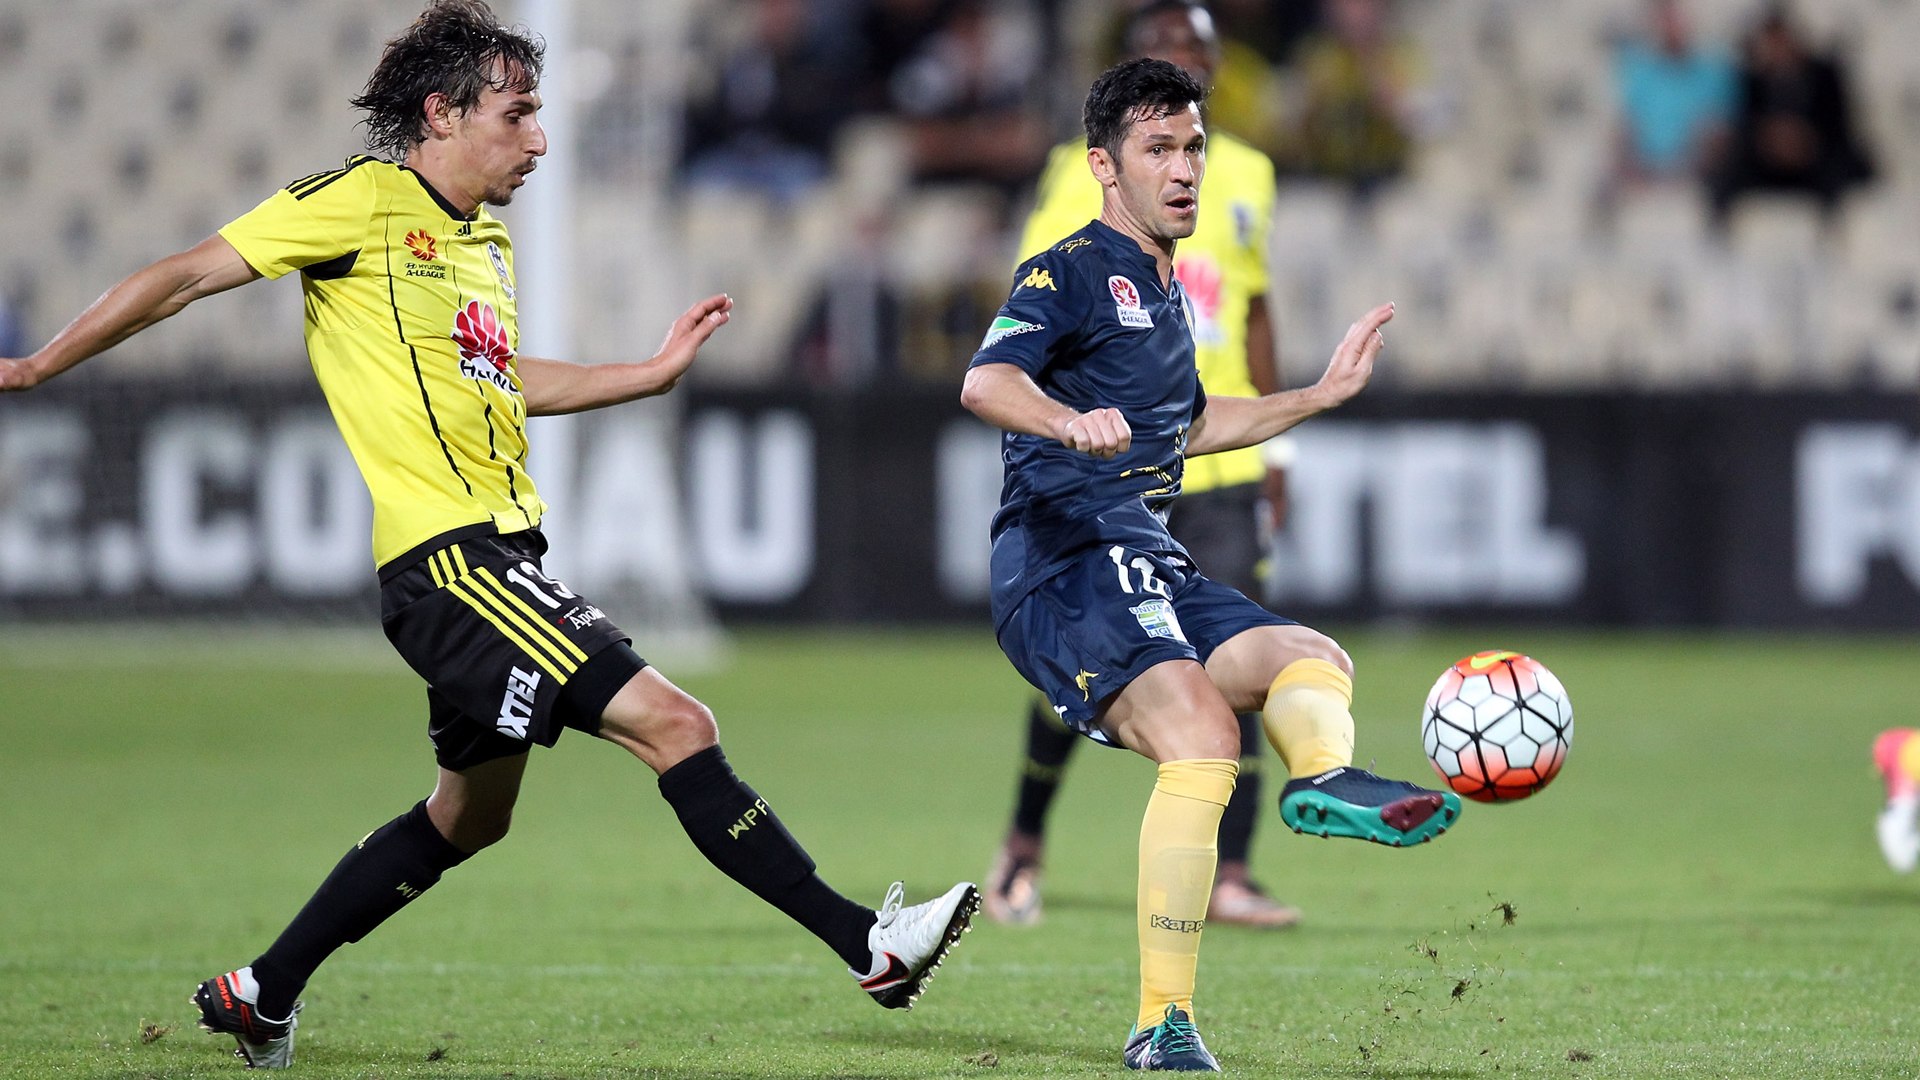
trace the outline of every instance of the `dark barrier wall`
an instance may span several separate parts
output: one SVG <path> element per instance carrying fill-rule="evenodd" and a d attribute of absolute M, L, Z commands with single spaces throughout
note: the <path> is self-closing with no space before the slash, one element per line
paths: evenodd
<path fill-rule="evenodd" d="M 1856 395 L 1627 396 L 1369 395 L 1301 429 L 1290 526 L 1274 539 L 1269 601 L 1280 611 L 1310 619 L 1428 616 L 1640 625 L 1920 627 L 1920 430 L 1910 398 Z M 536 428 L 533 472 L 559 511 L 560 573 L 582 589 L 657 576 L 704 592 L 727 617 L 790 620 L 985 620 L 986 527 L 999 487 L 998 437 L 958 409 L 953 393 L 921 389 L 845 394 L 703 390 L 684 389 L 677 429 L 646 404 L 596 416 L 551 437 Z M 0 612 L 12 619 L 248 611 L 306 617 L 371 611 L 367 497 L 315 390 L 305 382 L 282 387 L 78 378 L 0 404 Z"/>

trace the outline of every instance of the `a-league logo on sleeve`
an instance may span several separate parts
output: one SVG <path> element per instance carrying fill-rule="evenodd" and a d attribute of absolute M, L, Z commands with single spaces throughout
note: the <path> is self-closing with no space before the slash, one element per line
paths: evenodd
<path fill-rule="evenodd" d="M 1138 328 L 1151 328 L 1153 324 L 1149 314 L 1142 305 L 1140 292 L 1130 279 L 1119 275 L 1109 276 L 1108 284 L 1116 305 L 1118 319 L 1122 326 Z"/>

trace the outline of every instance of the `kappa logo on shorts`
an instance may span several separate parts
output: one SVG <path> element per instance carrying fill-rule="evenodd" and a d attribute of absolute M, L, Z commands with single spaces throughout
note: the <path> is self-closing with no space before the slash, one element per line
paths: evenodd
<path fill-rule="evenodd" d="M 1117 315 L 1121 325 L 1136 328 L 1152 328 L 1153 324 L 1151 317 L 1142 304 L 1140 291 L 1126 276 L 1114 275 L 1109 277 L 1109 289 L 1115 301 Z"/>
<path fill-rule="evenodd" d="M 1151 599 L 1129 609 L 1149 637 L 1173 639 L 1185 643 L 1187 640 L 1175 614 L 1172 604 L 1166 599 Z"/>
<path fill-rule="evenodd" d="M 532 717 L 535 700 L 541 677 L 538 672 L 529 673 L 516 666 L 511 668 L 506 683 L 505 694 L 496 727 L 504 734 L 517 739 L 527 739 L 527 729 Z"/>

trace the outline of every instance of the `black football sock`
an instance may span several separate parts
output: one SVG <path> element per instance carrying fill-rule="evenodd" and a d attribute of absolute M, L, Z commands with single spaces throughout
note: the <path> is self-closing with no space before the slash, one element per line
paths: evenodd
<path fill-rule="evenodd" d="M 698 850 L 722 872 L 800 924 L 832 948 L 853 969 L 866 973 L 873 963 L 867 936 L 875 921 L 875 912 L 838 894 L 815 874 L 815 864 L 757 793 L 737 777 L 717 744 L 691 756 L 661 773 L 658 786 Z"/>
<path fill-rule="evenodd" d="M 1036 698 L 1031 701 L 1027 729 L 1026 754 L 1018 787 L 1013 827 L 1016 831 L 1032 837 L 1040 837 L 1044 832 L 1046 816 L 1063 777 L 1065 765 L 1081 737 L 1063 725 L 1042 700 Z"/>
<path fill-rule="evenodd" d="M 1238 777 L 1220 822 L 1218 834 L 1218 858 L 1221 863 L 1235 862 L 1243 864 L 1247 861 L 1256 820 L 1261 806 L 1261 772 L 1260 749 L 1265 739 L 1260 714 L 1240 714 L 1238 720 L 1241 737 L 1241 753 Z"/>
<path fill-rule="evenodd" d="M 265 953 L 251 964 L 261 988 L 258 1010 L 265 1018 L 285 1018 L 313 972 L 341 945 L 359 940 L 438 881 L 443 873 L 470 857 L 445 839 L 429 820 L 424 799 L 404 814 L 375 830 L 343 857 L 300 912 Z"/>

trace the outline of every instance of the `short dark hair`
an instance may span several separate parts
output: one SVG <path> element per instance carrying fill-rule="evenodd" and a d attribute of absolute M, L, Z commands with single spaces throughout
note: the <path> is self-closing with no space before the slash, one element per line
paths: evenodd
<path fill-rule="evenodd" d="M 1116 158 L 1129 128 L 1137 121 L 1162 118 L 1204 101 L 1208 91 L 1183 69 L 1165 60 L 1141 58 L 1122 61 L 1101 74 L 1092 85 L 1084 105 L 1083 122 L 1089 147 L 1100 147 Z"/>
<path fill-rule="evenodd" d="M 365 113 L 367 148 L 399 162 L 428 136 L 423 104 L 432 93 L 444 93 L 455 110 L 473 109 L 485 91 L 531 92 L 538 87 L 546 44 L 524 27 L 504 27 L 484 0 L 433 0 L 414 22 L 387 45 L 363 92 L 350 103 Z"/>

